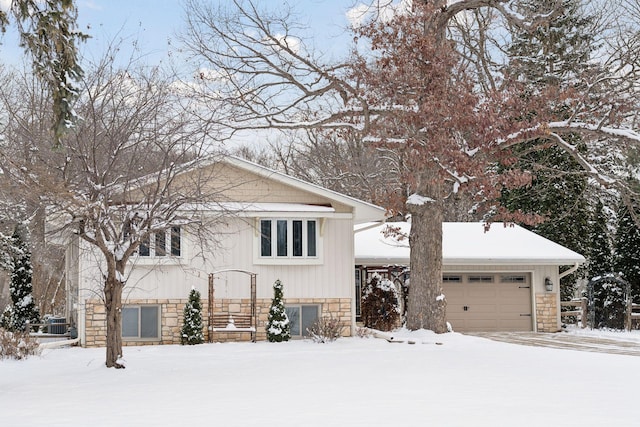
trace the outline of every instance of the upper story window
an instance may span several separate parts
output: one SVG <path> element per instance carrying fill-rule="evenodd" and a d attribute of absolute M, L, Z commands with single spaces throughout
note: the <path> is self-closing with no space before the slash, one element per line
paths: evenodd
<path fill-rule="evenodd" d="M 138 250 L 139 257 L 164 257 L 168 256 L 177 257 L 181 257 L 181 229 L 178 225 L 165 230 L 153 233 L 145 238 L 141 243 Z"/>
<path fill-rule="evenodd" d="M 296 259 L 313 258 L 317 258 L 319 253 L 318 245 L 319 241 L 318 236 L 318 221 L 314 219 L 262 219 L 260 222 L 260 233 L 259 256 L 262 258 L 291 258 Z"/>

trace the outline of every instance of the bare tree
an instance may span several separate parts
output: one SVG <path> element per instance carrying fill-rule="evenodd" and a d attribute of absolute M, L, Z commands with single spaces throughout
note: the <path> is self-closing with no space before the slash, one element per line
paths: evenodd
<path fill-rule="evenodd" d="M 38 128 L 38 122 L 33 120 L 32 106 L 11 110 L 11 126 L 5 133 L 6 145 L 14 147 L 25 146 L 30 155 L 21 157 L 3 153 L 2 166 L 18 188 L 35 195 L 46 208 L 49 219 L 57 232 L 69 232 L 77 236 L 101 258 L 104 281 L 101 294 L 106 308 L 107 328 L 106 363 L 108 367 L 124 367 L 118 360 L 122 354 L 121 321 L 122 298 L 132 258 L 151 235 L 180 226 L 196 235 L 202 235 L 219 217 L 203 214 L 203 202 L 214 203 L 221 200 L 217 189 L 207 185 L 210 169 L 202 167 L 213 161 L 216 147 L 205 136 L 209 129 L 193 120 L 193 111 L 198 110 L 184 96 L 184 87 L 158 68 L 114 67 L 114 58 L 109 52 L 102 62 L 89 66 L 76 107 L 81 119 L 72 131 L 66 134 L 61 147 L 32 149 L 24 144 L 39 137 L 39 131 L 50 137 L 51 130 Z"/>
<path fill-rule="evenodd" d="M 502 74 L 499 85 L 492 74 L 497 66 L 473 57 L 471 50 L 487 50 L 487 27 L 495 14 L 508 26 L 532 30 L 562 14 L 561 2 L 551 2 L 551 9 L 527 21 L 516 11 L 517 2 L 502 0 L 470 0 L 448 4 L 444 0 L 415 2 L 412 7 L 401 8 L 408 3 L 384 3 L 395 8 L 391 13 L 378 13 L 354 29 L 355 46 L 351 57 L 343 63 L 326 63 L 309 48 L 309 43 L 293 34 L 296 29 L 287 14 L 276 16 L 248 1 L 235 0 L 230 8 L 215 8 L 193 1 L 187 2 L 188 30 L 183 39 L 187 47 L 221 79 L 209 81 L 218 97 L 225 100 L 233 118 L 225 123 L 232 131 L 268 129 L 353 129 L 381 147 L 395 147 L 394 153 L 404 153 L 399 181 L 406 184 L 406 206 L 388 205 L 389 210 L 408 211 L 413 219 L 410 238 L 412 275 L 407 324 L 410 329 L 425 328 L 444 333 L 446 300 L 441 292 L 442 226 L 446 203 L 463 189 L 488 205 L 495 218 L 519 219 L 494 203 L 501 188 L 517 187 L 530 182 L 530 175 L 520 170 L 497 175 L 497 165 L 513 161 L 511 148 L 526 141 L 542 138 L 568 152 L 595 182 L 630 192 L 611 170 L 602 166 L 597 154 L 616 145 L 618 153 L 639 142 L 639 135 L 627 128 L 637 113 L 633 93 L 636 84 L 635 68 L 629 68 L 631 52 L 623 48 L 594 72 L 580 76 L 582 83 L 568 88 L 555 85 L 542 86 L 527 94 L 519 81 Z M 463 49 L 446 33 L 455 19 L 478 19 L 477 31 L 466 35 L 473 41 Z M 567 135 L 580 132 L 588 149 L 586 155 L 575 147 Z M 492 43 L 500 46 L 500 39 L 492 38 Z M 536 218 L 519 217 L 522 221 Z"/>

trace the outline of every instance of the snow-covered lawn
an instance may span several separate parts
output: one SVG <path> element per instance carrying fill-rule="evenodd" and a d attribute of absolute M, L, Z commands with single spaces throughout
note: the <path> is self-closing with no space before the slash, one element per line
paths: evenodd
<path fill-rule="evenodd" d="M 324 345 L 311 342 L 212 344 L 193 346 L 125 347 L 126 370 L 116 370 L 104 368 L 104 349 L 68 348 L 44 351 L 41 356 L 22 361 L 0 361 L 0 426 L 185 426 L 189 425 L 250 426 L 535 426 L 574 425 L 578 426 L 635 425 L 639 423 L 637 390 L 640 383 L 640 358 L 636 357 L 519 346 L 451 333 L 437 336 L 426 330 L 412 336 L 418 344 L 390 343 L 380 339 L 348 338 Z"/>

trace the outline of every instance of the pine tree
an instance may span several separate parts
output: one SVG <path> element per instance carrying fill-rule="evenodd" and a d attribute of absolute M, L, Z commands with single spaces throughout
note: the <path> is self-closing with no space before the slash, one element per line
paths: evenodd
<path fill-rule="evenodd" d="M 289 320 L 286 313 L 283 298 L 283 286 L 279 279 L 273 284 L 274 294 L 268 316 L 268 320 L 266 328 L 268 342 L 277 342 L 288 341 L 290 338 L 290 327 Z"/>
<path fill-rule="evenodd" d="M 525 145 L 518 151 L 522 154 L 515 167 L 535 172 L 531 184 L 526 187 L 503 191 L 501 202 L 507 209 L 513 212 L 518 210 L 524 213 L 538 215 L 544 218 L 543 222 L 533 226 L 524 226 L 532 231 L 581 254 L 588 256 L 589 240 L 589 225 L 590 213 L 587 208 L 588 204 L 586 178 L 580 173 L 581 167 L 574 159 L 555 146 L 540 150 L 531 150 L 531 146 L 538 143 L 534 142 L 530 145 Z M 584 268 L 577 272 L 562 278 L 560 285 L 561 298 L 566 301 L 574 296 L 576 279 L 585 274 Z"/>
<path fill-rule="evenodd" d="M 635 302 L 640 302 L 640 230 L 629 213 L 628 209 L 624 204 L 620 204 L 618 211 L 618 218 L 615 239 L 614 261 L 613 265 L 616 273 L 621 273 L 624 280 L 628 281 L 631 285 L 631 295 Z"/>
<path fill-rule="evenodd" d="M 12 237 L 12 264 L 10 293 L 12 304 L 5 309 L 2 316 L 2 326 L 11 331 L 26 331 L 26 322 L 39 323 L 40 315 L 32 294 L 33 290 L 32 285 L 32 278 L 33 268 L 31 262 L 31 253 L 27 245 L 22 236 L 21 227 L 16 227 Z"/>
<path fill-rule="evenodd" d="M 590 30 L 594 17 L 583 14 L 578 0 L 561 0 L 561 13 L 557 13 L 558 2 L 554 0 L 523 0 L 518 3 L 518 12 L 525 17 L 532 17 L 527 22 L 533 22 L 533 17 L 548 13 L 551 19 L 528 30 L 512 32 L 512 41 L 507 51 L 509 58 L 507 73 L 512 79 L 522 85 L 524 97 L 552 88 L 564 88 L 579 84 L 580 80 L 593 66 L 589 61 L 594 48 L 594 36 Z M 519 210 L 527 214 L 539 215 L 546 219 L 535 227 L 529 227 L 532 231 L 582 254 L 588 255 L 588 243 L 589 201 L 586 194 L 587 180 L 582 173 L 582 168 L 570 155 L 543 139 L 538 139 L 522 146 L 513 153 L 519 158 L 513 167 L 532 172 L 533 179 L 529 187 L 503 192 L 502 202 L 512 213 Z M 583 269 L 561 279 L 560 289 L 562 300 L 574 297 L 574 286 L 576 279 L 585 274 Z M 564 106 L 561 101 L 551 107 L 559 117 L 565 117 Z M 579 135 L 563 135 L 566 140 L 580 147 Z M 536 115 L 537 111 L 530 111 L 530 115 Z"/>
<path fill-rule="evenodd" d="M 610 240 L 610 234 L 608 228 L 608 219 L 604 211 L 604 204 L 599 199 L 594 210 L 589 235 L 591 250 L 589 256 L 588 277 L 591 280 L 613 274 L 613 255 Z M 593 293 L 592 308 L 594 312 L 594 326 L 599 328 L 606 327 L 619 329 L 623 327 L 624 319 L 624 291 L 617 282 L 604 280 L 593 286 Z"/>
<path fill-rule="evenodd" d="M 519 13 L 525 17 L 525 21 L 533 22 L 533 17 L 546 13 L 552 17 L 543 24 L 530 29 L 512 34 L 512 41 L 508 51 L 510 59 L 509 71 L 516 80 L 527 82 L 531 85 L 528 89 L 533 90 L 537 87 L 562 84 L 573 84 L 578 76 L 594 66 L 589 62 L 592 52 L 598 48 L 594 42 L 595 36 L 591 30 L 591 25 L 594 20 L 593 16 L 585 15 L 581 9 L 579 0 L 561 0 L 561 13 L 556 12 L 559 3 L 555 0 L 523 0 L 518 3 Z"/>
<path fill-rule="evenodd" d="M 588 277 L 589 279 L 611 273 L 613 270 L 613 262 L 609 231 L 607 226 L 608 220 L 604 212 L 604 204 L 598 199 L 593 215 L 590 227 L 589 236 L 589 245 L 590 251 L 588 255 L 589 260 L 588 271 Z"/>
<path fill-rule="evenodd" d="M 184 321 L 181 333 L 181 345 L 189 344 L 188 345 L 202 344 L 204 341 L 202 311 L 201 296 L 200 292 L 193 287 L 189 295 L 189 299 L 184 308 Z"/>

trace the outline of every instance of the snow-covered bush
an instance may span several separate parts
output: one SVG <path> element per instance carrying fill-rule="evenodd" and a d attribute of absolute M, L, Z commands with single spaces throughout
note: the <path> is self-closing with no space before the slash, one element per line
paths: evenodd
<path fill-rule="evenodd" d="M 310 338 L 315 342 L 320 343 L 333 342 L 342 335 L 343 326 L 339 320 L 332 317 L 320 317 L 311 327 L 307 328 Z"/>
<path fill-rule="evenodd" d="M 391 281 L 383 278 L 377 273 L 371 277 L 363 291 L 363 297 L 361 311 L 362 320 L 365 327 L 376 329 L 383 331 L 388 331 L 399 326 L 400 314 L 397 289 Z"/>
<path fill-rule="evenodd" d="M 189 299 L 184 308 L 184 321 L 181 333 L 181 344 L 183 345 L 187 344 L 192 345 L 204 343 L 201 296 L 199 291 L 194 288 L 193 287 L 189 295 Z"/>
<path fill-rule="evenodd" d="M 594 285 L 593 293 L 595 317 L 594 326 L 598 328 L 624 329 L 626 304 L 625 299 L 625 289 L 623 289 L 623 285 L 617 282 L 608 282 L 604 281 Z"/>
<path fill-rule="evenodd" d="M 283 286 L 279 279 L 273 284 L 274 294 L 268 316 L 268 321 L 266 326 L 267 338 L 269 342 L 278 342 L 287 341 L 291 338 L 290 331 L 290 323 L 286 313 L 283 298 Z"/>
<path fill-rule="evenodd" d="M 39 346 L 36 340 L 30 337 L 28 333 L 22 332 L 13 332 L 0 328 L 0 359 L 15 359 L 20 360 L 39 353 Z"/>

